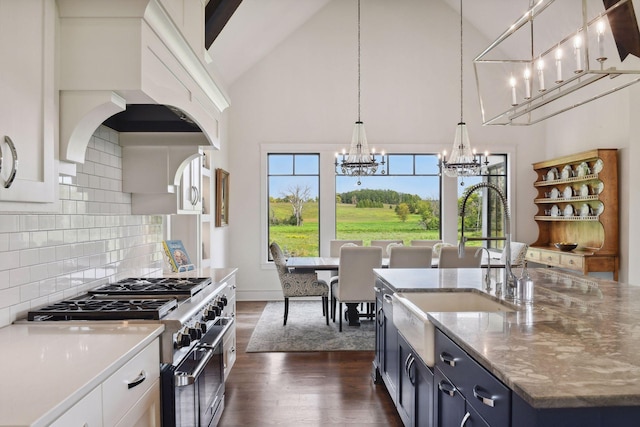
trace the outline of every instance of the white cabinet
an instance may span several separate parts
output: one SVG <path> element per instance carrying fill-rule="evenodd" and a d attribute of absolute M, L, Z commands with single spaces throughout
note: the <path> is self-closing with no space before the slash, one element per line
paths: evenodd
<path fill-rule="evenodd" d="M 51 424 L 51 427 L 59 427 L 78 426 L 95 427 L 102 426 L 102 392 L 101 387 L 97 387 Z"/>
<path fill-rule="evenodd" d="M 185 212 L 202 213 L 202 185 L 201 170 L 202 166 L 201 155 L 191 161 L 185 168 L 180 182 L 181 196 L 179 199 L 180 209 Z"/>
<path fill-rule="evenodd" d="M 0 210 L 54 210 L 57 196 L 57 169 L 55 148 L 57 133 L 57 121 L 55 87 L 55 2 L 48 0 L 0 0 L 0 55 L 3 65 L 0 69 L 0 145 L 3 157 L 0 181 Z M 13 155 L 5 137 L 9 137 L 15 146 L 18 162 Z M 5 184 L 15 166 L 16 171 L 13 183 L 6 189 Z M 44 205 L 33 208 L 24 202 L 31 203 L 36 202 Z"/>
<path fill-rule="evenodd" d="M 100 385 L 95 388 L 53 423 L 52 426 L 60 427 L 75 426 L 86 426 L 90 427 L 99 426 L 160 426 L 161 422 L 159 372 L 160 363 L 159 354 L 159 338 L 156 339 L 115 372 Z"/>

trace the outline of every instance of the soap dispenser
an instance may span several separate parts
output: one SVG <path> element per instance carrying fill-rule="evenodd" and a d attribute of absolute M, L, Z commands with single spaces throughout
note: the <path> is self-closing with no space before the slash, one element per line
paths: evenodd
<path fill-rule="evenodd" d="M 534 284 L 531 278 L 528 273 L 526 260 L 525 261 L 521 276 L 517 281 L 517 300 L 526 304 L 531 304 L 533 301 L 533 294 Z"/>

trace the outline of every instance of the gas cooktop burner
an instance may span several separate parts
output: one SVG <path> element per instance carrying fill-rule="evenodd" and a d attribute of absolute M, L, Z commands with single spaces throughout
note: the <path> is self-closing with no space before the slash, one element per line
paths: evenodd
<path fill-rule="evenodd" d="M 152 295 L 159 296 L 163 295 L 192 296 L 211 283 L 211 278 L 127 278 L 115 283 L 104 285 L 90 291 L 89 294 L 93 294 L 127 296 L 141 295 L 146 296 Z"/>
<path fill-rule="evenodd" d="M 177 306 L 177 300 L 171 299 L 113 300 L 84 298 L 86 299 L 63 300 L 42 308 L 28 312 L 28 320 L 124 320 L 129 319 L 158 320 L 163 317 Z"/>

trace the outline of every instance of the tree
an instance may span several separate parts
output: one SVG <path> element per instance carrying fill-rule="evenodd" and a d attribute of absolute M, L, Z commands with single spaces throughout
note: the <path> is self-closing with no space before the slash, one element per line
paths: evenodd
<path fill-rule="evenodd" d="M 400 203 L 402 204 L 399 204 L 396 210 L 396 213 L 402 222 L 406 222 L 407 219 L 410 212 L 408 204 L 404 203 Z"/>
<path fill-rule="evenodd" d="M 283 194 L 284 199 L 291 204 L 293 211 L 293 217 L 295 217 L 295 226 L 301 226 L 303 221 L 302 214 L 304 203 L 310 199 L 310 186 L 305 186 L 304 188 L 299 185 L 296 185 L 287 189 L 287 193 Z"/>

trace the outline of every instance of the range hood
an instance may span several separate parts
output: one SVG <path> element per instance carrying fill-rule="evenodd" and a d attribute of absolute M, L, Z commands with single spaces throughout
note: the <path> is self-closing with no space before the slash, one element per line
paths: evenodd
<path fill-rule="evenodd" d="M 60 24 L 60 161 L 83 163 L 87 145 L 93 132 L 102 122 L 122 132 L 202 132 L 208 143 L 219 150 L 219 122 L 221 114 L 229 105 L 228 97 L 222 87 L 215 81 L 206 65 L 204 39 L 205 3 L 196 0 L 57 0 Z"/>

